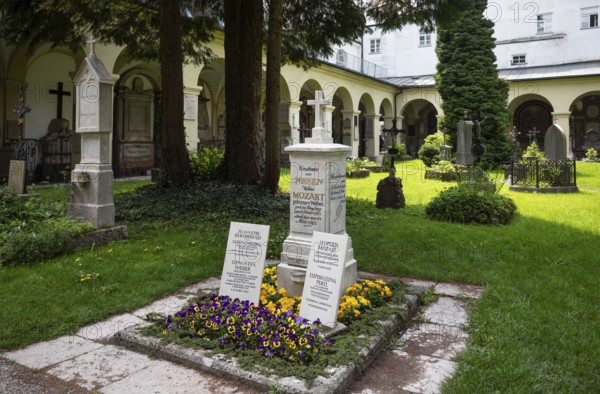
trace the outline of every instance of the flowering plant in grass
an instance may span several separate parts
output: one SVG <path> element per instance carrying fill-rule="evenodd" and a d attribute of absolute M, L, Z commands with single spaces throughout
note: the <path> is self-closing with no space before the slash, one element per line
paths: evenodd
<path fill-rule="evenodd" d="M 321 324 L 318 320 L 311 324 L 305 319 L 294 316 L 292 310 L 282 313 L 280 307 L 275 308 L 275 313 L 250 302 L 214 294 L 210 296 L 204 296 L 187 308 L 167 317 L 167 331 L 175 333 L 182 338 L 205 338 L 218 341 L 219 345 L 224 348 L 248 350 L 252 350 L 269 357 L 280 357 L 289 361 L 304 364 L 310 363 L 324 347 L 329 346 L 333 342 L 320 335 L 319 328 Z"/>

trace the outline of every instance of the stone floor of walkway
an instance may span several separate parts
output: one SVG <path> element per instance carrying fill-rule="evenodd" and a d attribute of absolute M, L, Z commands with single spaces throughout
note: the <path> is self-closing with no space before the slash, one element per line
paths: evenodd
<path fill-rule="evenodd" d="M 208 373 L 188 368 L 112 345 L 112 338 L 115 333 L 127 327 L 138 324 L 147 324 L 144 318 L 150 312 L 167 314 L 177 310 L 191 297 L 199 292 L 219 289 L 219 278 L 211 278 L 130 313 L 125 313 L 83 328 L 74 335 L 61 337 L 0 355 L 0 392 L 15 393 L 131 393 L 257 393 L 257 391 L 243 384 L 226 380 Z M 431 287 L 440 295 L 436 301 L 424 307 L 420 318 L 385 349 L 358 380 L 350 387 L 349 392 L 358 394 L 393 393 L 437 393 L 444 379 L 452 375 L 455 369 L 454 357 L 467 346 L 468 336 L 465 329 L 467 324 L 469 301 L 481 297 L 482 289 L 476 286 L 433 282 L 401 278 L 408 286 Z"/>

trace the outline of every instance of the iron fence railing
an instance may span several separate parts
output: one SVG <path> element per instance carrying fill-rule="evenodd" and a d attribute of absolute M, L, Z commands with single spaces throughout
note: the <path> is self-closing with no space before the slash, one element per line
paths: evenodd
<path fill-rule="evenodd" d="M 542 187 L 573 186 L 577 186 L 576 181 L 576 161 L 572 160 L 558 161 L 553 161 L 534 159 L 530 160 L 526 159 L 518 161 L 512 161 L 510 168 L 511 184 L 514 185 L 529 186 L 538 188 Z"/>

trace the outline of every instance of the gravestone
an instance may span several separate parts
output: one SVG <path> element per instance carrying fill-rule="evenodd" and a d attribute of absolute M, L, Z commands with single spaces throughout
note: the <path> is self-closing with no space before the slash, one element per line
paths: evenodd
<path fill-rule="evenodd" d="M 440 148 L 440 160 L 451 161 L 452 153 L 452 147 L 448 145 L 441 145 Z"/>
<path fill-rule="evenodd" d="M 269 226 L 232 222 L 230 228 L 219 294 L 229 296 L 233 299 L 237 298 L 250 301 L 257 305 L 259 304 L 260 294 L 269 236 Z"/>
<path fill-rule="evenodd" d="M 26 161 L 22 160 L 10 160 L 9 174 L 8 181 L 8 187 L 13 190 L 16 194 L 21 195 L 26 193 L 26 185 L 25 181 L 26 173 Z"/>
<path fill-rule="evenodd" d="M 72 172 L 71 178 L 73 189 L 71 202 L 68 207 L 68 215 L 89 221 L 97 228 L 113 227 L 115 222 L 115 212 L 113 200 L 113 174 L 110 162 L 110 137 L 113 125 L 113 81 L 111 75 L 94 52 L 92 40 L 90 54 L 85 58 L 74 79 L 77 91 L 76 116 L 76 132 L 81 135 L 81 161 L 77 164 Z"/>
<path fill-rule="evenodd" d="M 567 159 L 566 141 L 566 137 L 561 127 L 556 124 L 552 124 L 547 130 L 544 137 L 544 152 L 548 160 L 555 161 L 563 161 Z"/>
<path fill-rule="evenodd" d="M 290 155 L 290 173 L 291 179 L 290 202 L 290 232 L 283 245 L 282 262 L 278 267 L 278 286 L 286 289 L 291 296 L 298 296 L 302 294 L 309 256 L 312 245 L 312 239 L 314 231 L 342 235 L 346 235 L 346 157 L 351 150 L 349 146 L 333 143 L 331 132 L 322 127 L 318 126 L 312 129 L 312 138 L 306 138 L 304 143 L 297 144 L 284 148 Z M 353 256 L 353 250 L 349 239 L 345 263 L 343 284 L 351 285 L 356 282 L 356 261 Z M 321 125 L 323 117 L 323 106 L 329 104 L 331 100 L 324 100 L 321 91 L 316 91 L 315 100 L 308 101 L 308 105 L 315 105 L 315 125 Z"/>
<path fill-rule="evenodd" d="M 348 241 L 348 235 L 337 235 L 315 231 L 312 238 L 313 246 L 310 251 L 304 288 L 303 289 L 301 306 L 299 315 L 311 321 L 318 319 L 327 327 L 334 328 L 337 321 L 337 316 L 342 292 L 347 287 L 342 287 Z"/>
<path fill-rule="evenodd" d="M 472 121 L 466 121 L 463 119 L 458 122 L 457 141 L 456 164 L 458 165 L 469 166 L 473 164 L 474 160 L 473 156 L 471 152 L 472 148 L 472 129 L 474 125 Z"/>

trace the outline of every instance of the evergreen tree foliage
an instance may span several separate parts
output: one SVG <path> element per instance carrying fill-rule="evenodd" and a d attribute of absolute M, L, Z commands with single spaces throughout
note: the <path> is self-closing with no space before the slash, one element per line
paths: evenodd
<path fill-rule="evenodd" d="M 508 93 L 508 82 L 499 78 L 495 63 L 493 29 L 494 23 L 483 16 L 487 4 L 486 0 L 476 0 L 473 10 L 462 15 L 455 24 L 448 28 L 441 27 L 438 32 L 437 50 L 439 62 L 437 66 L 436 82 L 438 90 L 443 100 L 442 107 L 445 115 L 440 127 L 449 131 L 454 146 L 456 144 L 457 122 L 464 117 L 464 111 L 468 110 L 468 117 L 474 119 L 479 105 L 482 115 L 488 118 L 481 126 L 481 138 L 488 151 L 482 158 L 482 164 L 489 168 L 510 161 L 512 150 L 507 138 L 509 115 L 507 107 Z"/>

